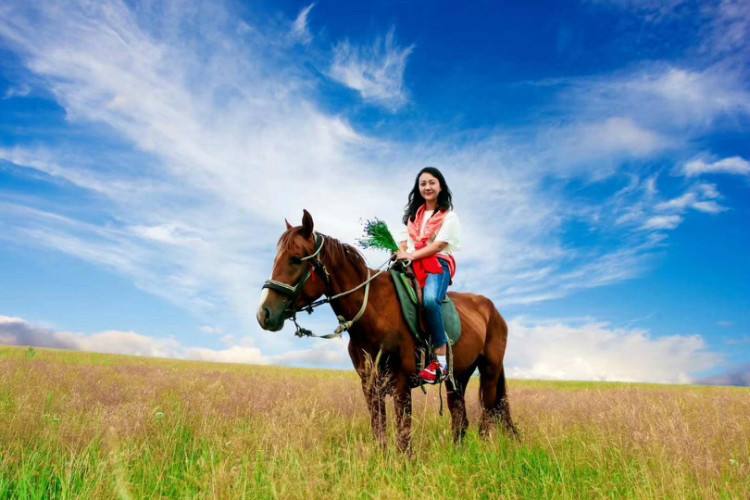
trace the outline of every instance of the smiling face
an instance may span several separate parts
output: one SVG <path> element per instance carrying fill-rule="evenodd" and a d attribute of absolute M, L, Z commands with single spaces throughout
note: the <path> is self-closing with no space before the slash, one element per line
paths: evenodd
<path fill-rule="evenodd" d="M 431 205 L 437 203 L 438 196 L 441 191 L 441 186 L 438 179 L 430 173 L 424 172 L 419 177 L 418 183 L 420 195 L 424 198 L 427 203 Z"/>

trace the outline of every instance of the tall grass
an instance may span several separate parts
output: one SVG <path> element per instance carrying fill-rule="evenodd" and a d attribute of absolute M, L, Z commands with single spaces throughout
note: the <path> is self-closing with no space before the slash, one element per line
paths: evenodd
<path fill-rule="evenodd" d="M 510 380 L 509 391 L 513 415 L 523 435 L 515 442 L 500 434 L 480 441 L 474 424 L 462 446 L 451 443 L 449 416 L 439 417 L 436 390 L 425 396 L 414 390 L 414 456 L 410 459 L 391 449 L 383 451 L 373 442 L 361 389 L 354 373 L 202 363 L 44 350 L 0 348 L 0 498 L 142 498 L 146 497 L 291 498 L 327 497 L 370 498 L 623 497 L 750 498 L 750 390 L 739 388 L 520 381 Z M 479 414 L 475 385 L 468 389 L 469 417 L 475 425 Z"/>

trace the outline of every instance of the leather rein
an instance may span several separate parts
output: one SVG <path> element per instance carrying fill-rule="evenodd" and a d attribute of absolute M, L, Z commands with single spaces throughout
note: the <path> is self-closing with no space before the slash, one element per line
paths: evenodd
<path fill-rule="evenodd" d="M 335 295 L 330 295 L 329 291 L 331 286 L 330 274 L 326 268 L 320 257 L 326 238 L 321 234 L 315 232 L 315 251 L 310 255 L 298 259 L 301 263 L 312 259 L 311 265 L 297 283 L 293 285 L 270 279 L 264 282 L 262 289 L 269 289 L 281 294 L 286 299 L 287 303 L 282 314 L 285 319 L 292 319 L 296 327 L 295 335 L 299 337 L 310 336 L 329 339 L 341 336 L 343 332 L 348 330 L 363 315 L 367 305 L 369 297 L 370 282 L 384 271 L 383 267 L 390 262 L 391 258 L 382 265 L 377 273 L 372 276 L 369 267 L 367 271 L 368 279 L 351 289 Z M 339 324 L 333 333 L 325 335 L 315 335 L 310 330 L 300 326 L 297 321 L 296 316 L 297 312 L 306 311 L 311 314 L 315 308 L 353 292 L 365 286 L 363 302 L 357 314 L 351 320 L 347 320 L 341 315 L 337 316 Z M 325 283 L 325 298 L 314 301 L 299 307 L 294 307 L 305 285 L 315 271 Z"/>

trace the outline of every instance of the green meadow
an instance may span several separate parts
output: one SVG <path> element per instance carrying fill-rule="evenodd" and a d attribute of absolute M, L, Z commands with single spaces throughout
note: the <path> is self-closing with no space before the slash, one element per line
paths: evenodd
<path fill-rule="evenodd" d="M 580 498 L 584 497 L 679 498 L 750 498 L 750 389 L 740 388 L 509 380 L 511 409 L 522 436 L 515 442 L 498 433 L 483 441 L 477 435 L 478 403 L 476 381 L 468 388 L 467 401 L 472 427 L 461 445 L 451 443 L 449 415 L 439 416 L 438 390 L 414 391 L 413 457 L 401 456 L 393 446 L 383 451 L 373 441 L 363 396 L 355 373 L 180 361 L 48 350 L 2 347 L 0 357 L 0 498 L 446 498 Z M 388 424 L 394 444 L 392 417 Z"/>

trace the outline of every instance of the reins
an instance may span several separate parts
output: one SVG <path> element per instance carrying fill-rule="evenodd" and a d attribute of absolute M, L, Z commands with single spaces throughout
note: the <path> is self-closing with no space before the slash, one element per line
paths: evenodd
<path fill-rule="evenodd" d="M 374 279 L 387 270 L 387 265 L 393 260 L 390 256 L 378 269 L 375 274 L 371 276 L 371 270 L 367 268 L 367 279 L 351 289 L 331 296 L 326 293 L 326 297 L 297 308 L 288 310 L 289 317 L 293 322 L 296 328 L 295 335 L 299 337 L 312 337 L 330 339 L 339 337 L 364 315 L 368 303 L 370 284 Z M 362 288 L 365 287 L 363 301 L 361 307 L 351 320 L 347 320 L 341 315 L 337 315 L 338 325 L 332 334 L 316 335 L 310 330 L 301 326 L 297 321 L 296 314 L 302 311 L 307 311 L 310 315 L 315 308 L 352 293 Z M 267 280 L 262 287 L 277 291 L 287 298 L 292 307 L 298 298 L 312 273 L 309 269 L 296 285 L 291 285 L 274 280 Z M 327 289 L 330 285 L 330 274 L 319 257 L 325 242 L 325 237 L 321 234 L 315 232 L 316 248 L 313 254 L 300 258 L 301 263 L 314 258 L 313 264 L 315 271 L 321 274 L 326 284 Z"/>
<path fill-rule="evenodd" d="M 368 303 L 369 297 L 370 283 L 381 274 L 386 271 L 385 267 L 391 260 L 390 258 L 381 265 L 373 276 L 369 268 L 367 270 L 368 278 L 363 282 L 351 289 L 341 293 L 321 299 L 306 306 L 301 307 L 295 311 L 291 318 L 294 323 L 296 328 L 295 335 L 299 337 L 313 337 L 326 339 L 330 339 L 339 337 L 364 315 Z M 300 326 L 296 318 L 296 313 L 304 310 L 311 314 L 315 308 L 352 293 L 365 286 L 363 302 L 358 311 L 351 320 L 347 320 L 341 315 L 337 315 L 337 319 L 339 323 L 333 333 L 321 335 L 315 334 L 310 330 Z"/>

